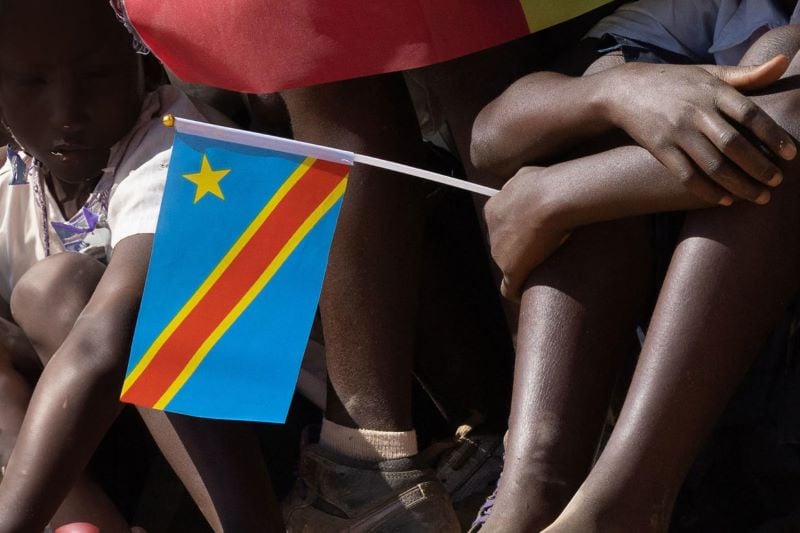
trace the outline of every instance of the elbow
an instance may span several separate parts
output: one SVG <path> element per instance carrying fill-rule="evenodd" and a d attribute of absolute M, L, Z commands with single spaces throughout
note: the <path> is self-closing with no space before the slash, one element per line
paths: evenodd
<path fill-rule="evenodd" d="M 113 343 L 105 342 L 101 339 L 78 339 L 76 343 L 76 349 L 71 352 L 72 356 L 65 363 L 69 366 L 68 373 L 81 379 L 82 383 L 94 388 L 103 388 L 110 387 L 121 388 L 127 363 L 126 351 L 120 349 Z"/>
<path fill-rule="evenodd" d="M 76 323 L 73 332 L 61 348 L 62 364 L 66 365 L 68 374 L 79 377 L 83 383 L 95 388 L 117 387 L 118 391 L 122 383 L 127 365 L 127 360 L 132 334 L 132 326 L 128 328 L 107 319 L 94 319 L 90 316 L 82 316 Z"/>
<path fill-rule="evenodd" d="M 786 90 L 774 92 L 770 94 L 759 96 L 755 98 L 756 103 L 778 124 L 785 129 L 786 132 L 796 139 L 800 139 L 800 87 L 793 81 L 787 84 Z"/>
<path fill-rule="evenodd" d="M 502 129 L 496 123 L 488 117 L 489 114 L 485 108 L 477 117 L 473 125 L 470 146 L 470 159 L 473 166 L 481 173 L 486 173 L 496 176 L 510 176 L 514 171 L 513 165 L 502 156 Z"/>
<path fill-rule="evenodd" d="M 473 166 L 480 172 L 492 172 L 496 164 L 491 157 L 491 143 L 484 137 L 476 134 L 474 129 L 470 144 L 470 160 Z"/>

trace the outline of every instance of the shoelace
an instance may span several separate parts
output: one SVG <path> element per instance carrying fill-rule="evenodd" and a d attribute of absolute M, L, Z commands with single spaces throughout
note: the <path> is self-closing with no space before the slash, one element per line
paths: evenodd
<path fill-rule="evenodd" d="M 470 531 L 477 531 L 488 520 L 492 513 L 492 511 L 497 495 L 499 484 L 492 493 L 484 502 L 471 526 Z"/>

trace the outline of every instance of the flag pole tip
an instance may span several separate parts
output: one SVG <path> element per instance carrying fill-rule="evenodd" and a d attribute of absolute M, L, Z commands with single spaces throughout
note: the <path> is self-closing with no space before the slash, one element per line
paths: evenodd
<path fill-rule="evenodd" d="M 173 127 L 175 123 L 175 119 L 174 115 L 170 114 L 167 114 L 162 117 L 162 122 L 164 126 L 169 127 Z"/>

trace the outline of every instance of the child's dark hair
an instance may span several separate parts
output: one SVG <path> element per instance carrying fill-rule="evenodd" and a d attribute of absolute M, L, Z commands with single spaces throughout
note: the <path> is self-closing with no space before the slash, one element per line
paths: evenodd
<path fill-rule="evenodd" d="M 128 16 L 126 8 L 123 0 L 110 0 L 110 3 L 116 14 L 118 19 L 126 28 L 132 36 L 134 49 L 138 54 L 146 55 L 150 53 L 149 49 L 133 26 Z M 4 0 L 0 0 L 1 3 Z"/>

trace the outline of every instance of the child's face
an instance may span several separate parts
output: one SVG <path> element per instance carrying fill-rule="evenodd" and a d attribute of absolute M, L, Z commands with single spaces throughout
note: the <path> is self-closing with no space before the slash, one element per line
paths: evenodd
<path fill-rule="evenodd" d="M 0 29 L 0 112 L 9 128 L 22 147 L 45 165 L 55 179 L 68 183 L 79 183 L 96 178 L 107 164 L 110 148 L 132 128 L 139 114 L 144 91 L 141 61 L 132 48 L 130 35 L 116 19 L 106 0 L 4 0 Z"/>

